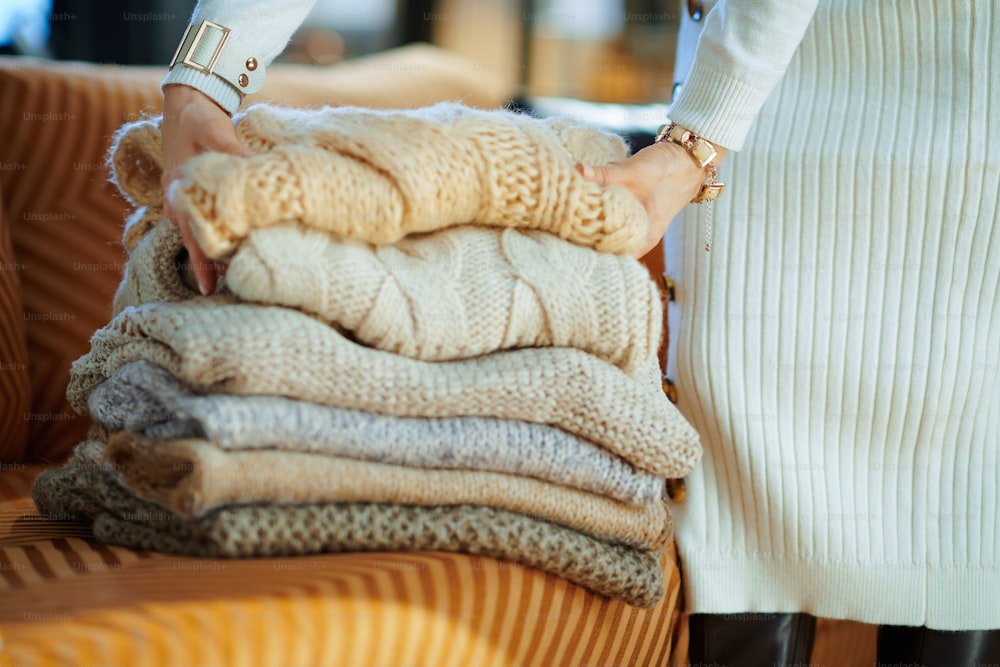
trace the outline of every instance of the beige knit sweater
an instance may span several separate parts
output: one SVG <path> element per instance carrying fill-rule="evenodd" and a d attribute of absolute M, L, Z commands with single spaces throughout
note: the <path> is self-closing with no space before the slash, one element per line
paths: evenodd
<path fill-rule="evenodd" d="M 256 105 L 234 117 L 239 137 L 256 155 L 246 158 L 211 152 L 192 159 L 169 195 L 175 208 L 189 217 L 193 233 L 207 255 L 217 259 L 230 253 L 251 230 L 289 220 L 349 237 L 381 244 L 395 242 L 407 235 L 470 222 L 547 231 L 571 242 L 614 253 L 627 253 L 641 246 L 649 223 L 643 207 L 626 189 L 616 186 L 605 188 L 584 180 L 573 168 L 576 161 L 604 164 L 625 158 L 628 147 L 616 136 L 563 119 L 541 120 L 510 112 L 473 110 L 454 103 L 414 110 L 380 111 L 348 107 L 306 110 Z M 119 133 L 110 158 L 118 185 L 136 205 L 156 205 L 163 200 L 159 184 L 163 161 L 158 118 L 126 125 Z"/>
<path fill-rule="evenodd" d="M 599 538 L 644 549 L 660 549 L 672 536 L 671 518 L 663 501 L 637 506 L 568 487 L 518 475 L 481 471 L 433 470 L 300 452 L 280 451 L 225 451 L 202 439 L 159 440 L 124 431 L 109 439 L 108 460 L 121 472 L 127 485 L 139 495 L 160 503 L 183 516 L 199 517 L 217 508 L 234 504 L 271 502 L 279 504 L 346 501 L 422 505 L 472 504 L 506 509 L 564 525 Z"/>
<path fill-rule="evenodd" d="M 123 241 L 128 252 L 128 261 L 125 265 L 123 278 L 114 296 L 112 313 L 117 316 L 124 308 L 146 303 L 183 301 L 200 295 L 190 273 L 190 265 L 180 232 L 164 215 L 162 208 L 143 207 L 134 213 L 127 222 Z"/>
<path fill-rule="evenodd" d="M 663 572 L 658 554 L 604 541 L 557 524 L 510 511 L 475 505 L 416 506 L 379 503 L 317 503 L 287 504 L 259 503 L 228 506 L 193 520 L 182 517 L 123 488 L 119 476 L 103 458 L 103 442 L 85 441 L 76 447 L 73 457 L 64 466 L 46 469 L 35 479 L 31 492 L 40 513 L 49 516 L 70 516 L 91 521 L 95 539 L 136 549 L 211 558 L 270 557 L 346 551 L 443 551 L 487 555 L 546 571 L 598 592 L 641 606 L 652 606 L 664 595 Z"/>
<path fill-rule="evenodd" d="M 617 453 L 638 468 L 666 477 L 682 477 L 691 470 L 702 453 L 698 436 L 662 392 L 655 360 L 646 372 L 635 378 L 590 354 L 570 348 L 534 348 L 496 353 L 461 361 L 425 362 L 355 344 L 326 324 L 297 311 L 281 307 L 234 303 L 230 297 L 217 296 L 167 304 L 152 304 L 126 310 L 93 336 L 90 351 L 73 364 L 67 395 L 76 410 L 85 414 L 90 390 L 126 363 L 144 358 L 158 364 L 196 391 L 248 395 L 277 394 L 333 406 L 404 416 L 488 416 L 555 425 Z"/>

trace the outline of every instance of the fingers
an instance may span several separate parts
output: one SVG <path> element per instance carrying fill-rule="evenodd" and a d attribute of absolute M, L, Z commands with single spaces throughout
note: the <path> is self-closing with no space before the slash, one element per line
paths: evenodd
<path fill-rule="evenodd" d="M 657 236 L 654 234 L 647 237 L 642 247 L 635 251 L 632 255 L 635 259 L 641 259 L 654 249 L 657 247 L 663 235 Z"/>
<path fill-rule="evenodd" d="M 162 130 L 164 153 L 164 169 L 161 179 L 164 195 L 164 213 L 180 231 L 192 265 L 192 271 L 202 295 L 214 293 L 221 265 L 208 259 L 197 243 L 185 215 L 172 206 L 169 194 L 172 185 L 183 176 L 183 167 L 191 159 L 205 152 L 218 152 L 241 157 L 251 157 L 251 151 L 240 142 L 230 116 L 208 97 L 194 89 L 177 84 L 164 87 L 164 110 Z"/>
<path fill-rule="evenodd" d="M 226 132 L 213 133 L 206 137 L 207 140 L 203 146 L 204 151 L 214 151 L 221 152 L 236 156 L 245 157 L 249 157 L 253 154 L 237 138 L 234 131 L 231 130 Z"/>
<path fill-rule="evenodd" d="M 198 245 L 186 220 L 171 207 L 175 217 L 171 218 L 180 231 L 185 248 L 187 249 L 193 272 L 201 294 L 206 295 L 212 294 L 215 290 L 217 282 L 217 273 L 215 263 L 210 261 Z"/>
<path fill-rule="evenodd" d="M 598 184 L 605 187 L 619 182 L 618 173 L 619 169 L 616 165 L 600 166 L 593 166 L 581 163 L 576 163 L 576 169 L 584 179 Z"/>

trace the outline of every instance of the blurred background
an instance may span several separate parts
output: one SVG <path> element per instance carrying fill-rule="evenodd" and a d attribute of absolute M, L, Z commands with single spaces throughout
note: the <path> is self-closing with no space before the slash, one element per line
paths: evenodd
<path fill-rule="evenodd" d="M 566 98 L 593 102 L 635 104 L 668 103 L 672 81 L 673 59 L 681 0 L 318 0 L 316 7 L 280 60 L 324 65 L 416 41 L 430 42 L 471 59 L 484 78 L 492 78 L 529 100 Z M 0 53 L 33 55 L 51 58 L 119 64 L 168 65 L 194 7 L 194 0 L 1 0 L 0 5 Z"/>

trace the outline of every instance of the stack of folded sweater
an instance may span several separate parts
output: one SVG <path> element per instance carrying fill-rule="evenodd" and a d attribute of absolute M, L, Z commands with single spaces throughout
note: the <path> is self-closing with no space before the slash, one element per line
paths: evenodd
<path fill-rule="evenodd" d="M 646 216 L 631 194 L 584 181 L 572 167 L 577 159 L 599 164 L 624 158 L 626 148 L 619 138 L 576 123 L 442 105 L 414 111 L 380 112 L 350 108 L 303 111 L 257 105 L 233 119 L 253 158 L 208 153 L 192 160 L 169 196 L 208 255 L 229 262 L 223 285 L 215 296 L 199 297 L 186 276 L 181 236 L 163 215 L 159 179 L 163 164 L 157 118 L 124 126 L 111 155 L 117 184 L 137 207 L 123 234 L 129 259 L 110 323 L 93 336 L 90 351 L 73 365 L 68 393 L 74 408 L 94 418 L 96 426 L 68 464 L 40 475 L 33 494 L 42 512 L 71 513 L 92 522 L 97 538 L 128 546 L 199 556 L 272 556 L 348 550 L 451 550 L 524 562 L 635 605 L 652 606 L 663 594 L 658 552 L 672 540 L 672 524 L 663 496 L 665 478 L 687 474 L 701 455 L 697 436 L 662 393 L 655 356 L 662 326 L 660 297 L 641 264 L 624 254 L 643 241 Z"/>

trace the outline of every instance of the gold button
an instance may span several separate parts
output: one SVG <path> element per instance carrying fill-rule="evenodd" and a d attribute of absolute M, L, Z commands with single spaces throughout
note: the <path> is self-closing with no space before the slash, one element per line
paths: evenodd
<path fill-rule="evenodd" d="M 662 387 L 665 394 L 670 402 L 676 404 L 678 401 L 678 392 L 676 387 L 670 379 L 664 377 L 662 381 Z"/>
<path fill-rule="evenodd" d="M 238 82 L 242 87 L 246 87 L 248 84 L 249 80 L 246 74 L 240 74 L 238 77 Z"/>
<path fill-rule="evenodd" d="M 249 57 L 245 63 L 247 71 L 254 71 L 257 69 L 258 63 L 254 57 Z"/>
<path fill-rule="evenodd" d="M 669 498 L 677 502 L 683 502 L 686 497 L 686 484 L 683 478 L 666 479 L 666 488 Z"/>
<path fill-rule="evenodd" d="M 667 294 L 668 300 L 672 302 L 676 300 L 676 285 L 674 280 L 665 273 L 661 276 L 664 288 Z"/>

